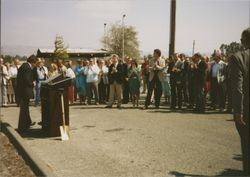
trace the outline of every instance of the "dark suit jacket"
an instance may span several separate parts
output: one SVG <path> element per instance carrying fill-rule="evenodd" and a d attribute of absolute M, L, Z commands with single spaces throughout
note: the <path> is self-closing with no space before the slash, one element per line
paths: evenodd
<path fill-rule="evenodd" d="M 245 118 L 247 118 L 249 124 L 249 67 L 250 53 L 250 49 L 246 49 L 245 51 L 238 52 L 231 57 L 229 61 L 229 65 L 230 69 L 229 68 L 230 73 L 229 78 L 230 76 L 231 82 L 232 100 L 232 104 L 234 112 L 235 113 L 239 114 L 243 114 Z M 243 104 L 243 109 L 242 107 Z"/>
<path fill-rule="evenodd" d="M 127 76 L 128 78 L 128 64 L 124 63 L 123 66 L 123 74 L 124 80 Z"/>
<path fill-rule="evenodd" d="M 116 66 L 117 71 L 116 73 L 112 73 L 112 69 L 114 66 L 114 64 L 111 64 L 109 67 L 108 77 L 109 79 L 109 83 L 111 84 L 115 83 L 113 82 L 115 81 L 120 84 L 122 84 L 123 80 L 124 73 L 123 72 L 123 65 L 121 64 L 117 64 L 117 68 Z"/>
<path fill-rule="evenodd" d="M 167 72 L 170 74 L 170 84 L 174 84 L 174 72 L 172 70 L 175 64 L 174 61 L 171 61 L 169 64 Z"/>
<path fill-rule="evenodd" d="M 32 71 L 33 73 L 33 80 L 38 82 L 39 81 L 38 76 L 37 67 L 34 67 Z"/>
<path fill-rule="evenodd" d="M 199 61 L 201 62 L 197 65 L 197 69 L 194 70 L 194 84 L 198 85 L 199 86 L 204 86 L 205 82 L 205 77 L 206 63 L 203 61 Z"/>
<path fill-rule="evenodd" d="M 33 97 L 33 71 L 31 67 L 28 63 L 23 63 L 19 69 L 18 68 L 17 81 L 17 93 L 19 100 L 20 98 L 29 99 Z"/>

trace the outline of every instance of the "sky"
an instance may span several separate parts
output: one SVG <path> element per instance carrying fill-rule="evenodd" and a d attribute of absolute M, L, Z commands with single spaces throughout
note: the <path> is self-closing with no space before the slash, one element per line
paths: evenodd
<path fill-rule="evenodd" d="M 170 13 L 170 0 L 1 0 L 1 46 L 18 46 L 23 47 L 27 46 L 44 47 L 53 47 L 55 38 L 57 34 L 63 36 L 65 42 L 71 48 L 84 48 L 99 49 L 103 47 L 101 41 L 104 34 L 104 23 L 107 24 L 106 29 L 108 30 L 112 23 L 122 23 L 122 15 L 127 14 L 124 20 L 125 25 L 134 26 L 137 32 L 140 45 L 140 50 L 146 53 L 151 53 L 155 48 L 159 48 L 166 56 L 169 49 Z M 239 42 L 241 33 L 246 28 L 250 26 L 250 0 L 177 0 L 176 19 L 176 52 L 183 52 L 189 54 L 192 52 L 192 48 L 193 40 L 195 40 L 195 52 L 206 53 L 211 53 L 214 49 L 218 49 L 222 43 L 228 44 L 234 41 Z"/>

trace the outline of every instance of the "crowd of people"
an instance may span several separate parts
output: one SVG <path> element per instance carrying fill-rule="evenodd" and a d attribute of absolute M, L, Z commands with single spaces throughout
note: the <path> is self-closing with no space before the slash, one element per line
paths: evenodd
<path fill-rule="evenodd" d="M 117 102 L 117 107 L 120 108 L 122 104 L 132 103 L 133 107 L 138 107 L 141 94 L 146 94 L 145 102 L 143 109 L 147 109 L 152 102 L 157 110 L 161 104 L 169 105 L 171 110 L 180 109 L 192 109 L 197 112 L 204 112 L 207 105 L 209 109 L 219 109 L 220 112 L 232 112 L 230 88 L 228 89 L 229 79 L 228 58 L 224 56 L 217 50 L 210 58 L 197 53 L 190 57 L 177 53 L 166 59 L 162 57 L 160 49 L 155 49 L 153 55 L 144 58 L 144 61 L 139 65 L 137 60 L 130 57 L 126 57 L 122 59 L 117 55 L 113 55 L 108 59 L 78 59 L 75 64 L 70 61 L 65 61 L 58 59 L 56 63 L 51 63 L 46 68 L 44 59 L 38 58 L 36 65 L 33 70 L 34 86 L 34 94 L 35 106 L 41 105 L 40 94 L 41 82 L 59 73 L 64 73 L 66 77 L 71 77 L 74 81 L 68 90 L 69 104 L 74 104 L 78 99 L 81 105 L 100 104 L 106 104 L 109 109 Z M 5 107 L 10 103 L 18 103 L 16 92 L 16 78 L 18 69 L 21 63 L 17 57 L 12 63 L 4 63 L 1 58 L 1 91 L 2 95 L 1 102 L 1 106 Z"/>
<path fill-rule="evenodd" d="M 8 104 L 13 103 L 18 103 L 16 94 L 17 92 L 16 81 L 18 70 L 18 69 L 20 66 L 20 62 L 18 58 L 14 59 L 15 60 L 11 63 L 7 63 L 9 62 L 4 63 L 4 61 L 1 57 L 0 60 L 0 96 L 1 94 L 0 103 L 1 107 L 7 107 Z"/>
<path fill-rule="evenodd" d="M 11 63 L 4 63 L 4 59 L 0 58 L 0 103 L 1 107 L 6 107 L 8 103 L 15 103 L 20 106 L 20 110 L 18 128 L 19 132 L 25 132 L 34 124 L 31 120 L 29 112 L 29 100 L 34 97 L 36 106 L 40 104 L 40 90 L 42 81 L 61 73 L 74 80 L 68 90 L 69 103 L 72 104 L 79 98 L 81 104 L 87 105 L 92 104 L 106 104 L 106 108 L 110 108 L 117 102 L 117 108 L 121 108 L 121 104 L 128 104 L 131 100 L 133 107 L 139 106 L 140 90 L 142 85 L 142 93 L 146 94 L 143 109 L 147 109 L 153 101 L 157 110 L 161 104 L 162 96 L 166 99 L 164 103 L 169 105 L 171 110 L 180 109 L 191 109 L 195 112 L 204 113 L 207 106 L 213 110 L 217 109 L 221 112 L 227 111 L 229 113 L 233 112 L 234 121 L 241 140 L 243 171 L 246 175 L 250 175 L 249 154 L 250 139 L 249 124 L 249 70 L 250 48 L 250 28 L 244 30 L 241 37 L 241 41 L 245 49 L 235 54 L 228 58 L 217 51 L 210 58 L 197 53 L 190 57 L 176 53 L 167 59 L 162 58 L 160 49 L 154 49 L 153 56 L 145 57 L 140 68 L 136 60 L 129 57 L 121 59 L 115 54 L 111 56 L 108 60 L 99 59 L 81 60 L 77 60 L 77 65 L 73 66 L 71 61 L 63 61 L 58 59 L 56 63 L 51 63 L 48 69 L 44 64 L 44 60 L 40 59 L 33 55 L 29 57 L 27 61 L 20 66 L 20 62 L 18 58 Z"/>

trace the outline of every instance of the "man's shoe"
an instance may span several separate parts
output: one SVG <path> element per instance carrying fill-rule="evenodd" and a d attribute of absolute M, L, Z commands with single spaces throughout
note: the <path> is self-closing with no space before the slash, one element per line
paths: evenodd
<path fill-rule="evenodd" d="M 4 104 L 2 104 L 3 109 L 4 108 L 7 108 L 8 107 L 6 103 Z"/>
<path fill-rule="evenodd" d="M 109 105 L 104 108 L 111 108 L 113 107 Z"/>
<path fill-rule="evenodd" d="M 205 113 L 205 109 L 200 109 L 196 108 L 192 111 L 196 113 L 201 113 L 201 114 Z"/>
<path fill-rule="evenodd" d="M 149 108 L 147 107 L 149 106 L 145 106 L 141 108 L 144 110 Z"/>
<path fill-rule="evenodd" d="M 120 109 L 121 109 L 121 105 L 118 105 L 117 108 Z"/>
<path fill-rule="evenodd" d="M 38 125 L 42 126 L 42 121 L 41 121 L 37 123 L 39 124 Z"/>
<path fill-rule="evenodd" d="M 17 130 L 18 133 L 22 135 L 32 132 L 31 131 L 30 129 L 25 129 L 27 130 Z"/>
<path fill-rule="evenodd" d="M 226 112 L 227 111 L 223 108 L 220 108 L 219 112 L 222 113 Z"/>
<path fill-rule="evenodd" d="M 226 113 L 232 113 L 232 109 L 228 109 L 227 108 Z"/>
<path fill-rule="evenodd" d="M 31 121 L 30 126 L 34 126 L 36 123 L 37 122 L 32 122 Z"/>

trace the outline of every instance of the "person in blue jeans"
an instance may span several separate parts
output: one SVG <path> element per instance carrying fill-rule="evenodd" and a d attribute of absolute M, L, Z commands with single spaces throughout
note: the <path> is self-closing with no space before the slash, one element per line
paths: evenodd
<path fill-rule="evenodd" d="M 35 106 L 39 105 L 40 103 L 40 94 L 41 86 L 41 82 L 47 79 L 48 77 L 48 70 L 46 66 L 44 66 L 44 61 L 40 58 L 38 58 L 38 62 L 37 63 L 36 68 L 34 68 L 34 70 L 36 77 L 35 75 L 36 80 L 35 91 Z"/>

